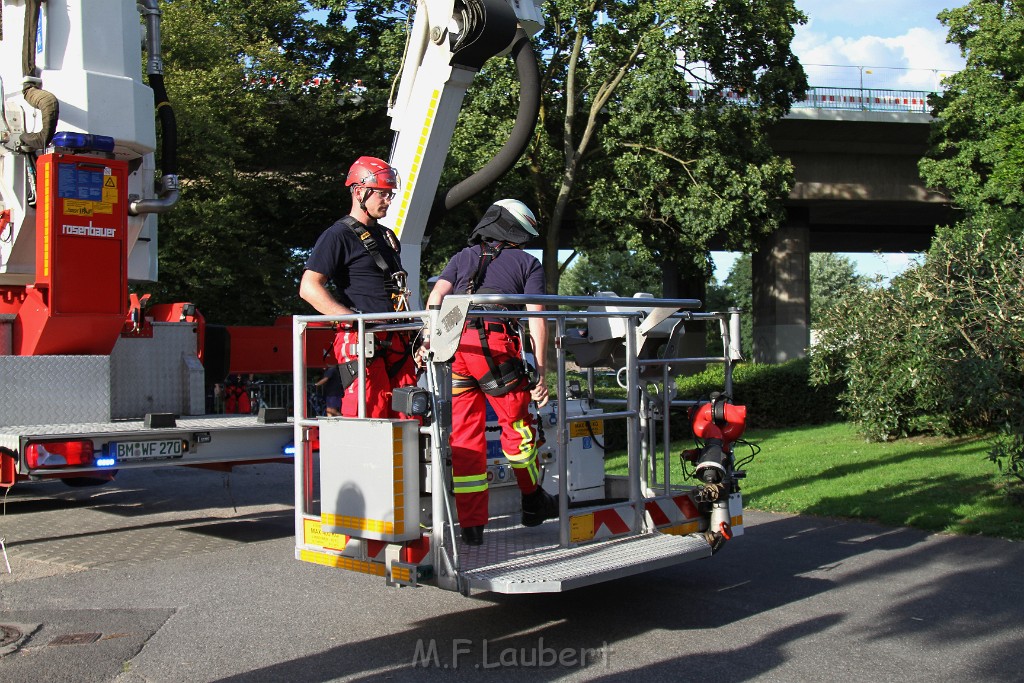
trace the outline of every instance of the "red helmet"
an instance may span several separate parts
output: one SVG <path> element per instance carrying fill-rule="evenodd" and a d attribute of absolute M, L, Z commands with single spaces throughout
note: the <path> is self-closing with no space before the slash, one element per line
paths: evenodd
<path fill-rule="evenodd" d="M 357 184 L 368 188 L 397 190 L 398 186 L 397 172 L 386 162 L 378 158 L 367 156 L 362 156 L 355 161 L 350 168 L 345 183 L 349 187 Z"/>

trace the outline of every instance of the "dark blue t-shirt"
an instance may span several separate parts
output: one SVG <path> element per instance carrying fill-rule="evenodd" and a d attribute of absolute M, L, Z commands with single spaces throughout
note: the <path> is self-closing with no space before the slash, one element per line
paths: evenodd
<path fill-rule="evenodd" d="M 488 264 L 483 282 L 478 283 L 478 292 L 485 287 L 490 293 L 519 294 L 545 294 L 545 284 L 543 267 L 538 259 L 518 248 L 505 248 Z M 440 278 L 452 283 L 455 293 L 464 293 L 470 278 L 475 275 L 480 264 L 481 245 L 477 244 L 463 249 L 453 257 L 442 272 Z"/>
<path fill-rule="evenodd" d="M 379 313 L 393 310 L 392 299 L 386 288 L 390 282 L 390 275 L 382 271 L 354 231 L 343 219 L 330 226 L 320 236 L 314 246 L 305 265 L 305 269 L 327 276 L 335 285 L 339 302 L 348 307 L 363 313 Z M 401 270 L 400 245 L 397 239 L 390 240 L 386 238 L 382 226 L 374 225 L 367 228 L 378 246 L 379 252 L 393 270 Z M 398 248 L 392 250 L 391 241 Z"/>

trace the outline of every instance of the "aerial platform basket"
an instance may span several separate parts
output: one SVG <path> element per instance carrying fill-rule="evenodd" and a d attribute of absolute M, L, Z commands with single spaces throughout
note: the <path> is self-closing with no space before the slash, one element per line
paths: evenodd
<path fill-rule="evenodd" d="M 724 362 L 726 392 L 730 392 L 733 356 L 692 358 L 658 357 L 655 349 L 677 350 L 685 322 L 704 320 L 721 326 L 725 349 L 732 349 L 730 334 L 737 336 L 736 313 L 697 313 L 698 301 L 484 294 L 446 297 L 440 309 L 394 313 L 341 316 L 300 316 L 294 317 L 295 415 L 303 415 L 307 382 L 304 349 L 305 326 L 343 320 L 364 337 L 382 331 L 430 331 L 431 344 L 421 402 L 429 408 L 422 421 L 349 418 L 295 418 L 295 556 L 300 560 L 384 577 L 390 586 L 432 585 L 466 594 L 485 591 L 513 594 L 566 591 L 712 556 L 726 539 L 743 534 L 742 498 L 729 454 L 724 482 L 713 485 L 694 480 L 682 485 L 670 482 L 668 419 L 670 409 L 695 406 L 699 401 L 675 401 L 673 373 L 693 362 Z M 539 455 L 545 489 L 558 496 L 559 516 L 530 529 L 520 525 L 520 493 L 506 463 L 488 460 L 490 512 L 482 546 L 465 544 L 455 518 L 450 474 L 451 362 L 467 318 L 480 314 L 474 304 L 506 304 L 515 310 L 488 310 L 486 315 L 519 318 L 542 316 L 554 321 L 559 394 L 553 409 L 537 414 L 548 438 Z M 580 352 L 588 342 L 587 322 L 614 319 L 617 325 L 595 324 L 593 330 L 621 329 L 621 353 L 608 334 L 595 333 L 585 353 L 587 369 L 622 357 L 626 362 L 617 375 L 627 397 L 616 402 L 569 394 L 566 372 L 567 354 Z M 613 420 L 625 421 L 627 475 L 606 474 L 603 447 L 604 423 Z M 543 313 L 520 310 L 526 302 L 546 305 Z M 364 377 L 369 356 L 358 358 L 358 375 Z M 663 426 L 661 443 L 656 445 L 659 420 Z"/>

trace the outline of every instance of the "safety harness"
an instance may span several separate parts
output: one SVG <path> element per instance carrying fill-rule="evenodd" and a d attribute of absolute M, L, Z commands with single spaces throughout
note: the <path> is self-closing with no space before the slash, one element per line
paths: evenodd
<path fill-rule="evenodd" d="M 347 215 L 342 220 L 356 235 L 377 266 L 387 277 L 384 290 L 390 294 L 393 310 L 398 311 L 409 310 L 409 291 L 407 287 L 407 272 L 397 267 L 384 256 L 376 240 L 368 229 L 351 215 Z M 358 364 L 354 359 L 346 362 L 339 361 L 338 369 L 344 391 L 358 378 Z M 392 346 L 394 333 L 387 333 L 386 339 L 378 339 L 374 334 L 374 356 L 378 349 L 388 349 Z M 393 253 L 397 254 L 400 248 L 393 232 L 385 228 L 381 231 Z M 392 379 L 402 370 L 401 363 L 388 366 L 388 376 Z"/>
<path fill-rule="evenodd" d="M 348 215 L 341 220 L 354 232 L 379 269 L 388 276 L 384 290 L 390 294 L 393 310 L 398 311 L 409 310 L 409 291 L 407 287 L 407 272 L 395 266 L 384 257 L 376 240 L 368 229 L 352 216 Z M 385 228 L 383 234 L 393 252 L 397 254 L 399 250 L 397 239 L 389 229 Z"/>
<path fill-rule="evenodd" d="M 535 385 L 530 368 L 521 356 L 510 358 L 499 364 L 494 358 L 487 341 L 487 331 L 499 331 L 518 336 L 520 341 L 519 349 L 522 355 L 526 350 L 526 339 L 521 326 L 518 321 L 511 319 L 500 322 L 488 322 L 479 318 L 473 318 L 466 325 L 478 329 L 482 351 L 489 369 L 479 380 L 454 373 L 452 384 L 453 394 L 459 394 L 478 386 L 486 394 L 497 397 L 503 396 L 515 389 L 522 387 L 525 379 L 527 389 L 531 389 Z M 480 259 L 474 275 L 470 277 L 463 293 L 500 293 L 481 286 L 485 279 L 487 267 L 510 243 L 502 242 L 495 247 L 486 241 L 481 241 L 480 246 L 481 250 Z M 475 305 L 476 310 L 508 310 L 502 305 Z"/>

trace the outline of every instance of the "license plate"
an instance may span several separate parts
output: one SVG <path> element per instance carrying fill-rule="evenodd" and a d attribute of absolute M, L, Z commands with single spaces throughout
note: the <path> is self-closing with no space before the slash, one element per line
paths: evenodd
<path fill-rule="evenodd" d="M 111 454 L 115 456 L 117 460 L 134 460 L 180 458 L 188 448 L 182 439 L 173 440 L 149 441 L 117 442 L 111 444 Z"/>

